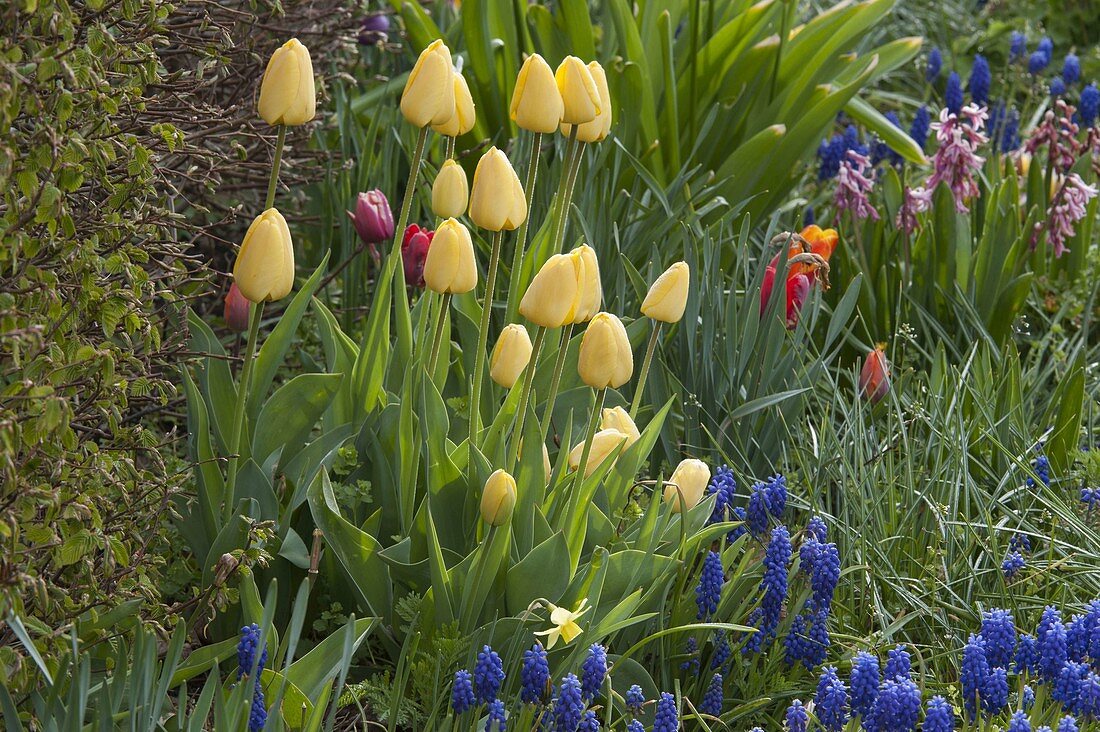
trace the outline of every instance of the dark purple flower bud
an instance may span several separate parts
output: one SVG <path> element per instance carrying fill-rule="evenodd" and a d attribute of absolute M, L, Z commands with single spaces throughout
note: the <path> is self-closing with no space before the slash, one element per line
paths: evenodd
<path fill-rule="evenodd" d="M 347 212 L 352 221 L 359 236 L 363 242 L 372 245 L 392 239 L 395 227 L 392 212 L 387 198 L 380 190 L 376 189 L 358 195 L 354 212 Z"/>

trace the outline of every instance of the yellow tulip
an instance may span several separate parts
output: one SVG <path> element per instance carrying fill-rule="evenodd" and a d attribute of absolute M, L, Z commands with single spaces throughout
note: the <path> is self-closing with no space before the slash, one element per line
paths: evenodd
<path fill-rule="evenodd" d="M 589 68 L 576 56 L 567 56 L 559 66 L 555 74 L 555 80 L 563 102 L 563 113 L 561 121 L 567 124 L 581 124 L 595 120 L 601 111 L 601 104 L 598 90 Z"/>
<path fill-rule="evenodd" d="M 465 171 L 454 159 L 448 159 L 443 165 L 436 177 L 432 189 L 432 207 L 433 213 L 441 218 L 453 218 L 462 215 L 466 210 L 469 196 L 467 178 Z"/>
<path fill-rule="evenodd" d="M 451 137 L 456 137 L 467 133 L 473 128 L 475 121 L 475 107 L 466 81 L 461 73 L 453 71 L 454 103 L 454 113 L 448 121 L 442 124 L 432 124 L 433 130 L 439 134 Z"/>
<path fill-rule="evenodd" d="M 680 513 L 695 507 L 699 503 L 710 480 L 711 476 L 709 467 L 699 459 L 684 459 L 675 469 L 665 486 L 664 493 L 664 501 L 672 503 L 672 513 Z"/>
<path fill-rule="evenodd" d="M 686 262 L 681 261 L 674 264 L 658 277 L 649 290 L 641 306 L 641 312 L 649 318 L 668 323 L 678 322 L 683 316 L 687 301 L 689 288 L 689 267 Z"/>
<path fill-rule="evenodd" d="M 408 122 L 419 128 L 429 125 L 441 125 L 447 123 L 455 113 L 455 91 L 454 72 L 450 51 L 441 40 L 435 40 L 420 55 L 406 82 L 400 103 L 400 111 Z"/>
<path fill-rule="evenodd" d="M 580 345 L 578 365 L 578 372 L 585 383 L 595 389 L 616 388 L 629 381 L 633 371 L 633 356 L 631 346 L 624 326 L 618 317 L 610 313 L 602 312 L 596 315 L 588 325 Z"/>
<path fill-rule="evenodd" d="M 504 328 L 493 350 L 490 361 L 490 375 L 494 382 L 507 389 L 511 389 L 521 375 L 531 359 L 533 347 L 529 336 L 525 327 L 520 324 L 510 324 Z"/>
<path fill-rule="evenodd" d="M 587 65 L 599 95 L 600 102 L 598 116 L 591 121 L 578 125 L 576 138 L 582 142 L 591 143 L 599 142 L 606 138 L 612 123 L 612 115 L 610 95 L 605 72 L 602 66 L 598 62 L 594 61 Z M 563 123 L 560 127 L 563 135 L 570 136 L 572 125 Z"/>
<path fill-rule="evenodd" d="M 567 255 L 555 254 L 548 259 L 533 279 L 522 299 L 518 311 L 530 321 L 538 325 L 549 328 L 558 328 L 567 323 L 572 323 L 580 297 L 581 287 L 578 275 L 580 259 Z"/>
<path fill-rule="evenodd" d="M 316 94 L 311 58 L 307 48 L 294 37 L 275 51 L 269 61 L 262 80 L 258 103 L 258 113 L 268 124 L 293 126 L 305 124 L 315 118 Z"/>
<path fill-rule="evenodd" d="M 283 216 L 274 208 L 270 208 L 255 218 L 246 232 L 233 268 L 234 280 L 244 297 L 253 303 L 280 300 L 292 290 L 294 279 L 294 252 L 290 230 Z"/>
<path fill-rule="evenodd" d="M 578 281 L 580 286 L 579 299 L 571 322 L 575 324 L 586 322 L 590 320 L 599 312 L 602 301 L 602 287 L 598 260 L 594 250 L 589 246 L 583 245 L 571 251 L 569 256 L 573 257 L 580 273 Z"/>
<path fill-rule="evenodd" d="M 628 441 L 628 436 L 617 429 L 610 428 L 600 430 L 594 435 L 588 461 L 586 465 L 584 477 L 588 477 L 613 453 Z M 570 469 L 577 470 L 582 456 L 584 445 L 583 441 L 573 447 L 568 456 Z"/>
<path fill-rule="evenodd" d="M 491 231 L 514 230 L 522 224 L 527 215 L 527 203 L 521 183 L 505 153 L 494 146 L 481 157 L 475 170 L 469 205 L 469 215 L 477 226 Z"/>
<path fill-rule="evenodd" d="M 424 264 L 423 276 L 426 286 L 436 292 L 447 294 L 465 293 L 475 288 L 477 280 L 477 271 L 471 237 L 466 227 L 454 218 L 449 218 L 438 227 L 431 242 Z"/>
<path fill-rule="evenodd" d="M 552 70 L 540 54 L 535 54 L 527 57 L 519 73 L 510 106 L 510 117 L 521 128 L 531 132 L 551 133 L 557 130 L 564 112 L 564 104 Z"/>
<path fill-rule="evenodd" d="M 626 447 L 628 448 L 640 439 L 640 433 L 635 423 L 626 410 L 622 406 L 609 409 L 603 409 L 600 426 L 601 429 L 616 429 L 625 434 L 627 437 Z"/>
<path fill-rule="evenodd" d="M 500 526 L 508 522 L 512 514 L 517 498 L 517 487 L 516 482 L 510 474 L 502 469 L 498 469 L 490 475 L 484 486 L 480 506 L 481 515 L 484 521 L 493 526 Z"/>

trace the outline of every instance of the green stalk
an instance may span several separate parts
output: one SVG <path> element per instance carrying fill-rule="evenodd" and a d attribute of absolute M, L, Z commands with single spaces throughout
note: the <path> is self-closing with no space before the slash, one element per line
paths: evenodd
<path fill-rule="evenodd" d="M 520 452 L 520 443 L 522 438 L 527 410 L 533 384 L 533 376 L 540 353 L 544 344 L 547 328 L 537 325 L 533 345 L 532 355 L 523 374 L 523 385 L 520 398 L 513 435 L 516 447 L 508 471 L 513 473 L 515 464 L 518 460 Z"/>
<path fill-rule="evenodd" d="M 631 420 L 635 418 L 641 403 L 643 397 L 645 385 L 658 340 L 662 324 L 660 321 L 654 321 L 655 325 L 651 334 L 640 373 L 638 382 L 630 410 L 630 414 Z"/>
<path fill-rule="evenodd" d="M 560 339 L 558 353 L 544 411 L 541 434 L 544 443 L 548 432 L 552 417 L 554 404 L 559 390 L 560 380 L 564 367 L 572 332 L 574 326 L 571 322 L 563 330 Z"/>
<path fill-rule="evenodd" d="M 274 204 L 276 190 L 278 178 L 281 166 L 281 159 L 285 141 L 286 131 L 285 125 L 279 125 L 278 128 L 276 145 L 273 160 L 264 210 L 270 209 Z"/>
<path fill-rule="evenodd" d="M 416 184 L 425 149 L 428 130 L 426 126 L 420 129 L 412 160 L 408 179 L 395 232 L 390 254 L 386 264 L 387 270 L 385 276 L 390 276 L 400 256 L 400 249 L 405 229 L 407 225 Z"/>
<path fill-rule="evenodd" d="M 505 322 L 510 323 L 515 321 L 519 298 L 519 282 L 525 247 L 527 241 L 534 197 L 534 192 L 537 181 L 537 171 L 542 140 L 542 133 L 535 133 L 532 139 L 532 147 L 530 153 L 524 190 L 527 201 L 527 216 L 517 232 L 517 238 L 514 248 L 511 270 L 509 276 L 508 299 Z"/>
<path fill-rule="evenodd" d="M 493 234 L 491 253 L 486 282 L 486 288 L 482 308 L 477 349 L 474 355 L 475 360 L 472 380 L 470 414 L 470 446 L 475 446 L 480 429 L 480 409 L 481 385 L 486 355 L 488 333 L 501 245 L 504 231 L 498 231 Z"/>
<path fill-rule="evenodd" d="M 443 296 L 437 317 L 429 368 L 429 378 L 433 378 L 435 374 L 445 322 L 452 297 L 452 293 L 446 293 Z"/>
<path fill-rule="evenodd" d="M 575 138 L 577 127 L 575 124 L 571 129 L 570 140 L 572 144 L 572 156 L 567 165 L 566 175 L 566 184 L 560 204 L 559 216 L 557 220 L 554 235 L 554 253 L 561 253 L 567 226 L 567 222 L 577 176 L 584 149 L 584 143 L 577 142 Z"/>
<path fill-rule="evenodd" d="M 448 137 L 446 144 L 446 159 L 453 159 L 455 155 L 456 145 L 456 137 Z"/>

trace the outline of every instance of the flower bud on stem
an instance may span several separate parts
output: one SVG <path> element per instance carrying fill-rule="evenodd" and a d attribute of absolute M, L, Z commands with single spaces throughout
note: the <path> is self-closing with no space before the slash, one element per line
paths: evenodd
<path fill-rule="evenodd" d="M 438 311 L 429 366 L 429 378 L 433 378 L 436 371 L 438 359 L 445 323 L 449 310 L 452 294 L 447 292 L 442 298 L 441 305 Z"/>
<path fill-rule="evenodd" d="M 655 348 L 658 341 L 662 323 L 661 321 L 653 321 L 654 325 L 640 372 L 638 382 L 632 402 L 629 414 L 633 420 L 636 416 L 638 411 L 644 394 L 644 389 L 648 374 L 655 351 Z"/>
<path fill-rule="evenodd" d="M 508 469 L 510 473 L 514 471 L 514 467 L 520 456 L 520 446 L 522 439 L 526 415 L 533 384 L 533 376 L 536 366 L 545 338 L 547 329 L 542 326 L 536 326 L 532 354 L 523 376 L 523 385 L 513 433 L 515 448 L 511 462 Z"/>

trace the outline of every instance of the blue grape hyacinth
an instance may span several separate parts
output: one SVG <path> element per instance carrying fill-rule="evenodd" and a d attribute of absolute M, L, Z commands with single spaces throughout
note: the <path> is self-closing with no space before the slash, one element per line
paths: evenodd
<path fill-rule="evenodd" d="M 657 703 L 653 732 L 677 732 L 679 725 L 678 713 L 675 696 L 667 692 L 662 692 Z"/>
<path fill-rule="evenodd" d="M 930 83 L 934 82 L 938 77 L 942 69 L 942 53 L 938 47 L 933 47 L 928 54 L 925 72 L 926 81 Z"/>
<path fill-rule="evenodd" d="M 266 724 L 267 718 L 267 710 L 263 691 L 260 683 L 255 683 L 249 717 L 248 732 L 261 732 Z"/>
<path fill-rule="evenodd" d="M 1053 41 L 1048 37 L 1044 37 L 1039 42 L 1037 48 L 1037 52 L 1041 53 L 1045 58 L 1048 66 L 1053 57 L 1053 48 L 1054 50 Z"/>
<path fill-rule="evenodd" d="M 765 551 L 764 562 L 764 574 L 758 589 L 762 591 L 760 628 L 761 634 L 771 638 L 779 624 L 783 604 L 786 599 L 788 588 L 788 566 L 792 551 L 789 533 L 785 526 L 780 525 L 772 531 L 770 540 Z"/>
<path fill-rule="evenodd" d="M 819 680 L 815 697 L 814 703 L 818 719 L 823 727 L 831 732 L 840 732 L 848 721 L 848 696 L 846 687 L 837 675 L 836 667 L 826 667 Z"/>
<path fill-rule="evenodd" d="M 869 719 L 877 699 L 880 682 L 880 671 L 878 657 L 860 650 L 853 659 L 849 686 L 850 692 L 852 713 L 857 714 L 865 719 Z"/>
<path fill-rule="evenodd" d="M 964 104 L 964 95 L 961 80 L 957 72 L 952 71 L 948 77 L 944 98 L 945 105 L 949 112 L 956 115 L 960 113 Z"/>
<path fill-rule="evenodd" d="M 989 98 L 989 93 L 992 77 L 988 61 L 980 54 L 976 54 L 973 61 L 971 73 L 968 83 L 968 87 L 972 101 L 980 106 L 986 106 Z"/>
<path fill-rule="evenodd" d="M 1031 725 L 1026 713 L 1021 710 L 1014 713 L 1008 725 L 1007 732 L 1031 732 Z"/>
<path fill-rule="evenodd" d="M 1077 55 L 1070 53 L 1065 57 L 1063 65 L 1061 77 L 1066 86 L 1071 86 L 1080 80 L 1081 72 L 1080 61 Z"/>
<path fill-rule="evenodd" d="M 1091 83 L 1082 90 L 1078 111 L 1078 114 L 1082 127 L 1088 128 L 1093 126 L 1100 114 L 1100 90 L 1095 83 Z"/>
<path fill-rule="evenodd" d="M 469 671 L 465 670 L 460 670 L 455 672 L 452 690 L 452 709 L 456 715 L 461 715 L 476 705 L 476 700 L 473 688 L 472 677 Z"/>
<path fill-rule="evenodd" d="M 255 675 L 259 677 L 267 662 L 267 650 L 265 645 L 257 662 L 256 654 L 260 641 L 261 632 L 258 624 L 251 624 L 240 628 L 240 639 L 237 647 L 238 665 L 237 676 L 238 680 L 246 674 L 252 673 L 254 664 L 256 666 Z"/>
<path fill-rule="evenodd" d="M 808 712 L 800 700 L 795 699 L 788 708 L 785 717 L 787 732 L 807 732 L 809 719 Z"/>
<path fill-rule="evenodd" d="M 981 698 L 982 706 L 988 714 L 997 714 L 1008 707 L 1009 689 L 1006 669 L 997 667 L 990 670 L 981 691 Z"/>
<path fill-rule="evenodd" d="M 1014 551 L 1009 551 L 1002 563 L 1002 571 L 1006 579 L 1012 580 L 1026 565 L 1026 560 L 1020 552 Z"/>
<path fill-rule="evenodd" d="M 723 704 L 723 677 L 721 673 L 715 673 L 712 678 L 700 706 L 700 712 L 716 717 L 720 716 Z"/>
<path fill-rule="evenodd" d="M 500 699 L 495 699 L 489 704 L 485 727 L 485 732 L 506 732 L 507 727 L 504 703 Z"/>
<path fill-rule="evenodd" d="M 1028 61 L 1028 72 L 1033 75 L 1037 75 L 1048 67 L 1050 60 L 1042 51 L 1037 50 L 1030 55 Z"/>
<path fill-rule="evenodd" d="M 575 732 L 581 721 L 584 709 L 584 704 L 582 699 L 581 684 L 576 675 L 570 673 L 563 678 L 552 710 L 553 732 Z"/>
<path fill-rule="evenodd" d="M 600 728 L 600 723 L 595 711 L 591 710 L 586 710 L 583 715 L 580 723 L 577 729 L 577 732 L 599 732 Z"/>
<path fill-rule="evenodd" d="M 986 655 L 990 665 L 1008 668 L 1013 658 L 1017 637 L 1013 616 L 1006 610 L 994 608 L 984 613 L 982 621 L 980 635 L 985 644 Z"/>
<path fill-rule="evenodd" d="M 893 649 L 889 650 L 887 656 L 888 656 L 884 671 L 884 678 L 888 680 L 902 678 L 909 678 L 911 671 L 911 656 L 902 644 Z"/>
<path fill-rule="evenodd" d="M 1062 622 L 1060 612 L 1052 606 L 1047 606 L 1044 610 L 1036 633 L 1037 645 L 1039 657 L 1039 670 L 1043 677 L 1049 681 L 1054 680 L 1060 672 L 1068 657 L 1067 652 L 1067 643 L 1065 626 Z"/>
<path fill-rule="evenodd" d="M 1022 60 L 1026 53 L 1026 36 L 1022 33 L 1018 31 L 1013 31 L 1010 37 L 1010 61 L 1015 62 Z"/>
<path fill-rule="evenodd" d="M 724 581 L 724 573 L 720 553 L 710 550 L 704 560 L 701 575 L 696 589 L 697 619 L 704 620 L 708 618 L 717 611 Z"/>
<path fill-rule="evenodd" d="M 1049 95 L 1053 98 L 1058 98 L 1062 96 L 1066 93 L 1066 85 L 1061 77 L 1055 77 L 1051 82 L 1049 86 Z"/>
<path fill-rule="evenodd" d="M 970 718 L 974 719 L 977 715 L 979 698 L 984 702 L 985 692 L 990 672 L 984 644 L 980 637 L 972 634 L 963 650 L 960 678 L 963 692 L 963 700 L 964 706 Z"/>
<path fill-rule="evenodd" d="M 916 112 L 909 131 L 909 135 L 918 145 L 922 151 L 926 149 L 927 141 L 931 123 L 931 118 L 930 113 L 927 107 L 922 105 Z"/>
<path fill-rule="evenodd" d="M 596 643 L 590 646 L 588 655 L 582 664 L 582 698 L 589 702 L 600 695 L 602 686 L 606 678 L 608 669 L 606 648 L 600 644 Z"/>
<path fill-rule="evenodd" d="M 911 679 L 901 677 L 887 680 L 882 685 L 871 715 L 872 727 L 877 732 L 914 732 L 920 715 L 921 697 L 919 689 Z"/>
<path fill-rule="evenodd" d="M 1076 719 L 1070 715 L 1066 715 L 1060 722 L 1057 729 L 1057 732 L 1078 732 L 1079 728 Z"/>
<path fill-rule="evenodd" d="M 935 696 L 927 702 L 923 732 L 953 732 L 955 728 L 955 717 L 953 709 L 943 696 Z"/>
<path fill-rule="evenodd" d="M 625 695 L 625 703 L 629 712 L 634 716 L 638 716 L 641 712 L 646 700 L 645 699 L 644 693 L 639 685 L 633 684 L 627 691 Z"/>
<path fill-rule="evenodd" d="M 521 700 L 525 703 L 538 703 L 544 698 L 549 682 L 549 669 L 546 651 L 541 644 L 536 642 L 530 650 L 524 652 L 523 663 L 521 670 Z"/>
<path fill-rule="evenodd" d="M 1023 635 L 1019 637 L 1015 653 L 1014 662 L 1014 668 L 1017 673 L 1022 674 L 1026 673 L 1034 675 L 1038 672 L 1039 664 L 1039 653 L 1036 638 L 1031 635 Z"/>
<path fill-rule="evenodd" d="M 476 701 L 483 703 L 488 703 L 496 699 L 499 693 L 501 685 L 505 678 L 501 657 L 486 644 L 478 654 L 473 673 L 473 679 Z"/>

